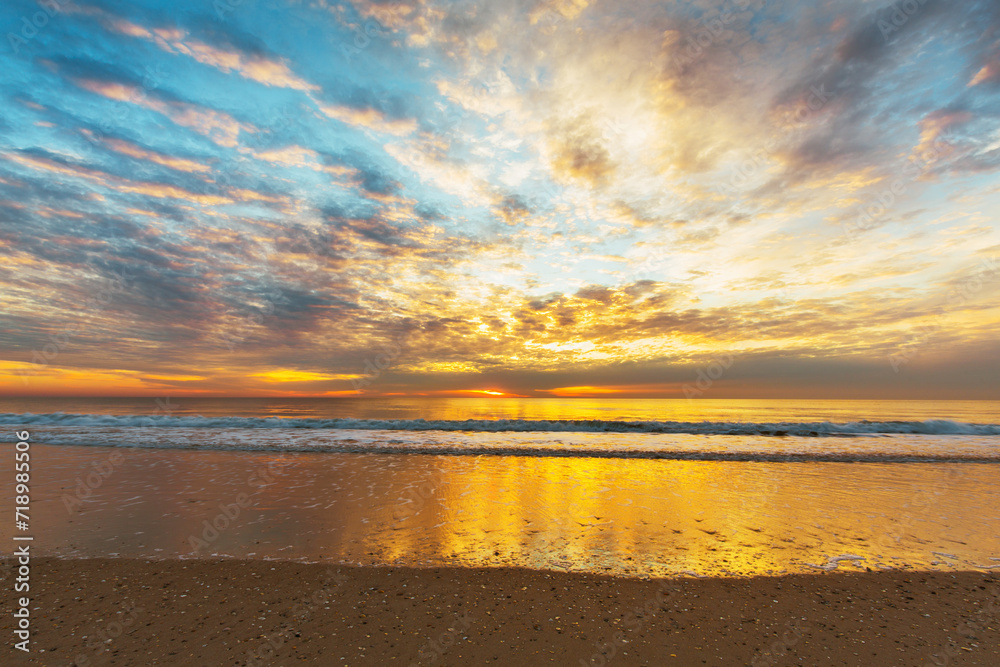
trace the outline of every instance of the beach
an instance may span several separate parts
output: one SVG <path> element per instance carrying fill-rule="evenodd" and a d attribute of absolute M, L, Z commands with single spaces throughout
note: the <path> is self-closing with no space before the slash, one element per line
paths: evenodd
<path fill-rule="evenodd" d="M 0 437 L 0 620 L 6 665 L 466 667 L 717 665 L 721 667 L 1000 665 L 1000 0 L 872 2 L 484 0 L 3 0 L 0 145 Z"/>
<path fill-rule="evenodd" d="M 546 414 L 494 415 L 490 421 L 464 403 L 430 420 L 385 419 L 393 410 L 361 415 L 306 415 L 270 417 L 258 406 L 247 416 L 182 415 L 147 417 L 108 413 L 0 414 L 0 420 L 31 433 L 31 531 L 0 527 L 3 541 L 30 535 L 31 654 L 11 653 L 30 664 L 284 665 L 289 664 L 386 665 L 548 664 L 571 665 L 888 665 L 997 664 L 1000 641 L 1000 480 L 987 405 L 966 406 L 969 421 L 930 420 L 928 407 L 906 406 L 908 421 L 827 420 L 844 406 L 831 406 L 819 422 L 792 421 L 777 409 L 768 422 L 537 420 Z M 19 562 L 3 562 L 4 587 L 11 591 Z M 7 596 L 2 628 L 14 631 L 14 598 Z M 638 405 L 628 417 L 646 417 Z"/>
<path fill-rule="evenodd" d="M 33 565 L 37 586 L 37 648 L 29 657 L 13 656 L 19 663 L 45 665 L 481 665 L 488 664 L 621 665 L 996 665 L 1000 659 L 1000 578 L 991 574 L 926 572 L 828 573 L 774 577 L 641 579 L 506 568 L 443 568 L 355 567 L 244 560 L 41 559 Z M 12 562 L 2 564 L 5 588 L 12 575 Z M 10 632 L 10 607 L 5 603 L 3 629 Z"/>

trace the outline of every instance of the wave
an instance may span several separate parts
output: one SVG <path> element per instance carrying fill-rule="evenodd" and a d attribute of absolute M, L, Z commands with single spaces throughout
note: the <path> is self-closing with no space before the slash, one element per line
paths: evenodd
<path fill-rule="evenodd" d="M 0 413 L 0 425 L 38 426 L 196 428 L 203 429 L 296 429 L 377 431 L 428 431 L 489 433 L 496 432 L 633 433 L 717 435 L 829 437 L 871 436 L 900 434 L 913 435 L 927 435 L 1000 436 L 1000 424 L 980 424 L 941 420 L 908 421 L 804 422 L 714 422 L 583 420 L 554 420 L 548 421 L 508 419 L 486 420 L 427 420 L 423 419 L 393 420 L 345 418 L 331 419 L 314 418 L 169 416 L 165 415 L 111 415 L 77 414 L 56 412 L 44 414 L 24 413 Z"/>

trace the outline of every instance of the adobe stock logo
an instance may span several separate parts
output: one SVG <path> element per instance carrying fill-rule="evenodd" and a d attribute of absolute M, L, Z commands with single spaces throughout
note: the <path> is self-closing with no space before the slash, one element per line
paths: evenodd
<path fill-rule="evenodd" d="M 21 47 L 38 35 L 40 30 L 46 27 L 54 16 L 63 11 L 63 5 L 66 0 L 41 0 L 37 3 L 43 8 L 29 17 L 24 15 L 21 19 L 21 29 L 19 34 L 7 33 L 7 39 L 15 55 L 19 54 Z"/>
<path fill-rule="evenodd" d="M 698 370 L 695 385 L 685 384 L 682 389 L 685 396 L 688 400 L 699 397 L 712 387 L 715 380 L 720 379 L 723 375 L 733 364 L 733 358 L 731 354 L 727 354 L 720 357 L 715 358 L 704 368 Z"/>
<path fill-rule="evenodd" d="M 892 11 L 888 16 L 888 20 L 881 18 L 877 21 L 877 26 L 885 42 L 888 43 L 892 34 L 900 30 L 924 5 L 931 4 L 935 4 L 933 0 L 902 0 L 904 1 L 892 4 Z"/>

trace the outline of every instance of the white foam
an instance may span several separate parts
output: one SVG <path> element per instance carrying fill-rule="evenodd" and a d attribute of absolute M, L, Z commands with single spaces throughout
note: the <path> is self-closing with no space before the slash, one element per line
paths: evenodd
<path fill-rule="evenodd" d="M 129 448 L 194 449 L 297 452 L 460 455 L 473 457 L 484 455 L 668 459 L 683 460 L 878 462 L 1000 462 L 1000 439 L 994 436 L 970 435 L 855 434 L 850 437 L 777 437 L 755 433 L 748 435 L 740 434 L 636 432 L 577 432 L 449 430 L 365 430 L 361 429 L 192 427 L 176 425 L 147 427 L 91 425 L 30 425 L 33 442 L 55 445 L 107 446 Z"/>
<path fill-rule="evenodd" d="M 431 420 L 419 419 L 403 420 L 292 418 L 217 417 L 148 415 L 115 415 L 75 414 L 58 412 L 49 414 L 17 413 L 0 413 L 0 425 L 30 426 L 34 425 L 77 426 L 192 428 L 290 429 L 477 432 L 512 432 L 635 433 L 784 436 L 844 436 L 910 434 L 1000 436 L 1000 424 L 977 424 L 943 420 L 906 421 L 808 422 L 715 422 L 584 420 L 553 420 L 549 421 L 508 419 L 486 420 Z"/>

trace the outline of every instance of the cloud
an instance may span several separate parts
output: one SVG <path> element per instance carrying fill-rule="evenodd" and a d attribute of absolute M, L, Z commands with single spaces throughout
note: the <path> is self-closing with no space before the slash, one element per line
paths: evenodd
<path fill-rule="evenodd" d="M 360 109 L 341 105 L 325 104 L 320 106 L 324 114 L 331 118 L 352 126 L 366 128 L 377 132 L 399 136 L 404 136 L 410 134 L 416 130 L 416 123 L 411 119 L 389 119 L 380 111 L 371 107 Z"/>
<path fill-rule="evenodd" d="M 112 138 L 108 138 L 103 141 L 111 149 L 126 156 L 155 163 L 174 170 L 192 173 L 205 173 L 211 170 L 209 166 L 193 160 L 167 155 L 146 149 L 127 141 Z M 84 134 L 90 138 L 95 138 L 91 131 L 84 129 Z"/>
<path fill-rule="evenodd" d="M 226 73 L 234 71 L 245 78 L 267 86 L 281 87 L 304 91 L 318 91 L 319 87 L 309 83 L 294 74 L 285 63 L 270 59 L 258 54 L 248 54 L 231 47 L 227 48 L 211 45 L 193 38 L 184 31 L 174 28 L 154 28 L 151 32 L 141 36 L 151 40 L 167 52 L 186 55 L 201 63 L 215 68 Z"/>
<path fill-rule="evenodd" d="M 585 118 L 576 118 L 560 126 L 550 138 L 550 144 L 552 167 L 556 175 L 564 178 L 579 179 L 596 186 L 608 180 L 614 170 L 609 154 L 600 137 L 589 124 Z"/>
<path fill-rule="evenodd" d="M 214 205 L 230 203 L 234 200 L 224 196 L 195 193 L 168 183 L 144 182 L 118 177 L 101 171 L 43 156 L 20 153 L 1 153 L 2 158 L 32 169 L 42 170 L 55 174 L 85 179 L 120 193 L 145 195 L 156 198 L 168 198 L 181 199 L 201 204 L 210 204 Z"/>
<path fill-rule="evenodd" d="M 577 1 L 460 4 L 373 0 L 296 8 L 296 21 L 269 5 L 218 20 L 208 5 L 114 7 L 101 1 L 68 12 L 31 43 L 32 57 L 13 60 L 0 126 L 8 145 L 0 157 L 0 287 L 6 298 L 0 333 L 0 358 L 18 369 L 52 332 L 73 331 L 73 342 L 39 378 L 39 391 L 67 388 L 344 395 L 382 346 L 400 346 L 400 354 L 371 392 L 448 394 L 493 391 L 533 396 L 674 395 L 720 354 L 735 361 L 712 395 L 847 395 L 851 386 L 895 395 L 988 393 L 987 370 L 996 370 L 997 287 L 988 281 L 964 302 L 948 305 L 949 290 L 969 290 L 970 270 L 1000 244 L 996 224 L 1000 135 L 996 131 L 996 3 L 924 3 L 903 21 L 897 5 L 726 2 L 609 4 Z M 920 348 L 902 376 L 892 372 L 890 354 Z M 860 214 L 874 207 L 879 215 L 858 227 Z M 104 290 L 108 302 L 79 307 Z M 962 386 L 958 368 L 976 379 Z"/>
<path fill-rule="evenodd" d="M 1000 82 L 1000 57 L 984 65 L 967 84 L 969 87 Z"/>
<path fill-rule="evenodd" d="M 223 147 L 236 147 L 240 131 L 253 131 L 252 127 L 241 123 L 225 112 L 159 96 L 149 91 L 130 84 L 92 79 L 78 79 L 76 82 L 81 88 L 114 101 L 134 104 L 164 115 L 177 125 L 189 128 Z"/>
<path fill-rule="evenodd" d="M 289 146 L 285 147 L 256 153 L 254 157 L 276 164 L 289 167 L 296 167 L 319 168 L 318 163 L 319 156 L 316 151 L 298 146 Z"/>
<path fill-rule="evenodd" d="M 308 92 L 318 91 L 319 87 L 306 81 L 293 73 L 286 62 L 268 55 L 257 40 L 241 36 L 230 28 L 213 23 L 201 27 L 202 37 L 174 25 L 155 25 L 147 27 L 93 6 L 87 10 L 76 8 L 70 9 L 99 17 L 106 28 L 119 34 L 152 42 L 167 53 L 184 55 L 224 73 L 235 72 L 244 78 L 271 87 L 279 87 Z"/>

